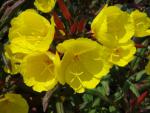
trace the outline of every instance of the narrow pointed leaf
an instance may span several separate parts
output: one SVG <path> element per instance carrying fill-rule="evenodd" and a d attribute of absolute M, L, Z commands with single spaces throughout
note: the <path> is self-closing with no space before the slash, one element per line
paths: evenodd
<path fill-rule="evenodd" d="M 68 20 L 72 19 L 71 18 L 71 15 L 68 9 L 63 1 L 64 0 L 57 0 L 59 7 L 60 8 L 62 12 L 64 17 Z"/>

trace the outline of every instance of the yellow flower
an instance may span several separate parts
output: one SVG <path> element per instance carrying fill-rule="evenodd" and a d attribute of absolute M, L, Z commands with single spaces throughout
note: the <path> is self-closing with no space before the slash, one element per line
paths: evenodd
<path fill-rule="evenodd" d="M 56 2 L 56 0 L 35 0 L 34 4 L 38 10 L 43 11 L 41 12 L 47 13 L 51 11 L 54 7 Z"/>
<path fill-rule="evenodd" d="M 134 42 L 130 40 L 129 42 L 121 44 L 118 43 L 116 46 L 117 47 L 107 48 L 106 50 L 109 54 L 110 52 L 109 62 L 110 62 L 117 65 L 122 67 L 128 64 L 129 62 L 133 60 L 134 56 L 135 52 L 136 54 L 136 49 L 134 45 Z"/>
<path fill-rule="evenodd" d="M 20 53 L 13 53 L 13 51 L 11 49 L 9 44 L 5 44 L 4 50 L 5 48 L 5 53 L 4 53 L 6 65 L 5 64 L 4 70 L 8 73 L 12 74 L 16 74 L 20 72 L 20 64 L 22 61 L 22 60 L 26 54 Z"/>
<path fill-rule="evenodd" d="M 145 68 L 147 74 L 150 75 L 150 60 L 149 61 Z M 148 57 L 150 58 L 150 56 Z"/>
<path fill-rule="evenodd" d="M 134 34 L 134 26 L 132 20 L 127 12 L 122 11 L 116 6 L 108 6 L 110 7 L 105 6 L 97 16 L 96 16 L 91 25 L 92 32 L 94 33 L 95 38 L 103 44 L 109 46 L 115 46 L 118 42 L 120 43 L 124 43 L 128 42 L 129 38 L 130 40 Z"/>
<path fill-rule="evenodd" d="M 31 51 L 36 51 L 34 50 L 42 51 L 46 51 L 48 50 L 51 43 L 53 39 L 55 30 L 54 27 L 54 21 L 52 16 L 51 21 L 51 25 L 48 20 L 46 20 L 43 16 L 39 15 L 36 11 L 32 9 L 29 9 L 21 13 L 18 17 L 14 18 L 11 22 L 11 27 L 9 31 L 9 36 L 10 42 L 13 47 L 12 51 L 22 52 L 24 53 L 28 53 Z"/>
<path fill-rule="evenodd" d="M 147 15 L 146 13 L 141 12 L 137 10 L 134 11 L 130 14 L 132 15 L 130 15 L 134 22 L 135 29 L 135 33 L 134 36 L 137 37 L 142 37 L 150 35 L 150 19 Z"/>
<path fill-rule="evenodd" d="M 59 56 L 57 54 L 55 55 L 49 52 L 35 52 L 37 53 L 33 53 L 26 56 L 25 57 L 22 62 L 21 65 L 21 73 L 23 77 L 24 81 L 27 86 L 32 86 L 34 90 L 38 92 L 47 91 L 51 89 L 57 84 L 56 75 L 56 66 L 59 61 Z"/>
<path fill-rule="evenodd" d="M 21 95 L 17 94 L 8 93 L 4 95 L 4 99 L 1 94 L 0 98 L 0 113 L 28 113 L 29 107 L 26 101 Z"/>
<path fill-rule="evenodd" d="M 100 81 L 100 79 L 108 73 L 111 66 L 107 61 L 105 57 L 108 56 L 104 50 L 103 46 L 100 45 L 96 42 L 86 38 L 80 38 L 78 39 L 73 39 L 67 40 L 57 46 L 57 50 L 62 53 L 64 53 L 58 72 L 58 76 L 57 77 L 60 83 L 63 84 L 67 83 L 68 84 L 78 93 L 81 93 L 85 91 L 85 89 L 91 89 L 96 87 L 96 86 Z"/>

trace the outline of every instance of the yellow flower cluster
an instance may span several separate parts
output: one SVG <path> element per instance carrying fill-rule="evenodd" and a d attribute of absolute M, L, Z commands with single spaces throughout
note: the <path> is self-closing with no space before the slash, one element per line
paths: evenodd
<path fill-rule="evenodd" d="M 12 67 L 8 70 L 9 69 L 5 69 L 12 74 L 21 73 L 23 77 L 24 81 L 28 86 L 32 86 L 34 90 L 39 92 L 44 91 L 46 91 L 52 88 L 56 85 L 55 70 L 55 63 L 58 58 L 58 56 L 54 57 L 56 56 L 52 53 L 48 51 L 50 45 L 53 39 L 55 31 L 55 26 L 54 21 L 52 16 L 51 21 L 51 25 L 50 23 L 47 19 L 40 15 L 34 10 L 32 9 L 28 9 L 20 14 L 18 17 L 14 18 L 11 22 L 11 27 L 9 31 L 9 41 L 10 42 L 5 45 L 5 55 L 8 60 L 10 60 L 11 66 Z"/>
<path fill-rule="evenodd" d="M 21 95 L 17 94 L 8 93 L 6 94 L 3 96 L 4 95 L 0 95 L 0 113 L 28 113 L 29 107 L 26 101 Z"/>
<path fill-rule="evenodd" d="M 113 65 L 117 65 L 122 67 L 127 65 L 134 57 L 136 50 L 134 43 L 131 39 L 133 36 L 140 37 L 147 36 L 149 32 L 149 24 L 144 24 L 150 21 L 146 14 L 138 11 L 135 11 L 130 14 L 121 10 L 115 6 L 108 6 L 106 5 L 97 16 L 96 16 L 91 25 L 91 28 L 94 35 L 98 42 L 92 40 L 85 37 L 80 37 L 76 39 L 70 39 L 58 44 L 56 50 L 56 54 L 52 53 L 48 51 L 51 44 L 53 40 L 55 31 L 55 26 L 54 21 L 52 16 L 50 23 L 47 19 L 40 15 L 33 9 L 29 9 L 21 13 L 18 17 L 14 18 L 11 22 L 11 27 L 9 31 L 9 43 L 5 45 L 5 55 L 8 60 L 10 60 L 11 68 L 5 70 L 8 72 L 13 74 L 20 73 L 23 77 L 25 84 L 33 88 L 33 90 L 40 92 L 49 90 L 53 88 L 58 82 L 63 85 L 66 84 L 70 85 L 77 93 L 81 93 L 85 91 L 85 89 L 90 89 L 95 88 L 100 81 L 102 77 L 107 75 L 110 69 Z M 38 9 L 44 12 L 47 12 L 51 10 L 53 6 L 47 5 L 53 0 L 36 0 L 35 5 Z M 63 55 L 60 61 L 59 55 L 57 53 L 58 52 Z"/>
<path fill-rule="evenodd" d="M 150 20 L 145 13 L 140 12 L 137 10 L 134 11 L 130 14 L 126 12 L 122 11 L 116 6 L 109 6 L 108 8 L 107 4 L 96 17 L 93 21 L 91 27 L 93 34 L 94 32 L 94 37 L 102 44 L 106 47 L 110 54 L 110 56 L 108 60 L 113 64 L 120 66 L 124 66 L 128 64 L 134 57 L 133 55 L 135 54 L 136 50 L 135 46 L 134 48 L 134 43 L 131 39 L 133 36 L 138 37 L 143 37 L 149 35 Z"/>

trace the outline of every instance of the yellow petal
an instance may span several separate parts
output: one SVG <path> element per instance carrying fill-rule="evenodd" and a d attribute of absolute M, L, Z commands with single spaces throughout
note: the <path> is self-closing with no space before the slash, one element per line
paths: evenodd
<path fill-rule="evenodd" d="M 122 44 L 117 44 L 116 47 L 112 48 L 108 48 L 108 50 L 110 53 L 110 57 L 109 61 L 112 63 L 122 67 L 126 66 L 129 62 L 133 60 L 134 56 L 135 52 L 136 54 L 136 49 L 134 45 L 134 42 L 133 41 L 129 41 L 129 42 Z"/>
<path fill-rule="evenodd" d="M 33 9 L 29 9 L 23 12 L 17 17 L 13 19 L 12 18 L 11 24 L 11 28 L 9 30 L 9 35 L 10 43 L 15 46 L 19 45 L 18 50 L 18 52 L 23 52 L 26 50 L 19 50 L 19 48 L 22 48 L 27 49 L 25 53 L 31 51 L 28 49 L 41 50 L 39 51 L 44 51 L 48 50 L 51 43 L 54 37 L 55 28 L 53 18 L 52 16 L 51 23 L 50 25 L 50 23 L 47 19 L 40 15 L 34 10 Z M 21 45 L 22 43 L 22 47 Z M 14 43 L 16 44 L 13 44 Z"/>
<path fill-rule="evenodd" d="M 104 7 L 101 11 L 94 19 L 91 25 L 92 32 L 94 33 L 95 38 L 103 44 L 107 46 L 111 47 L 115 46 L 118 42 L 121 43 L 125 43 L 129 40 L 131 39 L 134 34 L 134 27 L 133 22 L 128 13 L 126 12 L 121 11 L 117 6 L 111 6 L 107 7 Z"/>
<path fill-rule="evenodd" d="M 56 67 L 55 60 L 58 60 L 58 56 L 56 56 L 53 54 L 49 52 L 37 52 L 27 55 L 23 60 L 21 66 L 21 73 L 23 77 L 24 81 L 27 86 L 32 86 L 34 90 L 38 92 L 47 91 L 51 89 L 57 84 L 56 75 Z"/>
<path fill-rule="evenodd" d="M 140 37 L 149 36 L 150 34 L 150 28 L 149 30 L 150 26 L 150 19 L 147 15 L 146 13 L 138 11 L 139 10 L 137 10 L 133 11 L 130 15 L 131 19 L 134 21 L 135 32 L 134 36 L 136 37 Z"/>
<path fill-rule="evenodd" d="M 81 93 L 85 91 L 85 89 L 91 89 L 96 87 L 96 86 L 100 81 L 100 79 L 108 73 L 110 68 L 111 68 L 111 64 L 108 63 L 105 57 L 109 56 L 104 54 L 106 53 L 104 52 L 103 54 L 103 47 L 96 42 L 86 38 L 80 38 L 75 40 L 73 39 L 72 39 L 65 41 L 57 46 L 57 50 L 63 53 L 64 53 L 64 55 L 61 62 L 59 70 L 58 79 L 60 83 L 64 84 L 66 83 L 70 85 L 77 93 Z"/>
<path fill-rule="evenodd" d="M 5 44 L 4 50 L 5 50 L 4 56 L 5 58 L 6 64 L 4 68 L 6 72 L 12 74 L 16 74 L 20 72 L 20 64 L 25 56 L 27 54 L 21 53 L 16 53 L 14 54 L 9 44 Z"/>
<path fill-rule="evenodd" d="M 34 4 L 38 10 L 43 11 L 41 12 L 47 13 L 51 11 L 54 7 L 56 2 L 56 0 L 35 0 Z"/>
<path fill-rule="evenodd" d="M 0 98 L 0 105 L 1 109 L 0 107 L 0 113 L 28 113 L 29 107 L 26 101 L 21 95 L 17 94 L 8 93 L 4 95 L 4 98 Z"/>

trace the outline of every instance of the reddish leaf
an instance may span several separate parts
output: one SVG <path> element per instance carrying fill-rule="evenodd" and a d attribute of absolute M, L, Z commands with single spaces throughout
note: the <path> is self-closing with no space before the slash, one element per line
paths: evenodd
<path fill-rule="evenodd" d="M 131 99 L 130 102 L 130 104 L 132 107 L 135 106 L 136 101 L 134 100 L 136 99 Z"/>
<path fill-rule="evenodd" d="M 77 30 L 78 28 L 78 32 L 82 32 L 85 26 L 85 21 L 86 23 L 85 19 L 81 19 L 78 23 Z"/>
<path fill-rule="evenodd" d="M 62 12 L 64 17 L 68 20 L 72 19 L 71 18 L 71 15 L 68 9 L 63 1 L 64 0 L 57 0 L 59 6 Z"/>
<path fill-rule="evenodd" d="M 75 23 L 71 25 L 70 30 L 70 31 L 73 35 L 77 30 L 77 25 L 78 25 L 75 21 Z"/>
<path fill-rule="evenodd" d="M 136 100 L 134 99 L 130 99 L 130 111 L 132 111 L 136 103 Z"/>
<path fill-rule="evenodd" d="M 54 20 L 57 28 L 64 31 L 65 32 L 64 24 L 62 22 L 58 16 L 55 12 L 53 12 Z"/>
<path fill-rule="evenodd" d="M 2 80 L 0 80 L 0 87 L 4 85 L 4 81 Z"/>
<path fill-rule="evenodd" d="M 148 91 L 146 91 L 140 95 L 137 100 L 137 104 L 139 105 L 143 102 L 145 98 L 148 94 Z"/>
<path fill-rule="evenodd" d="M 138 48 L 145 48 L 145 46 L 140 44 L 135 44 L 135 47 Z"/>

